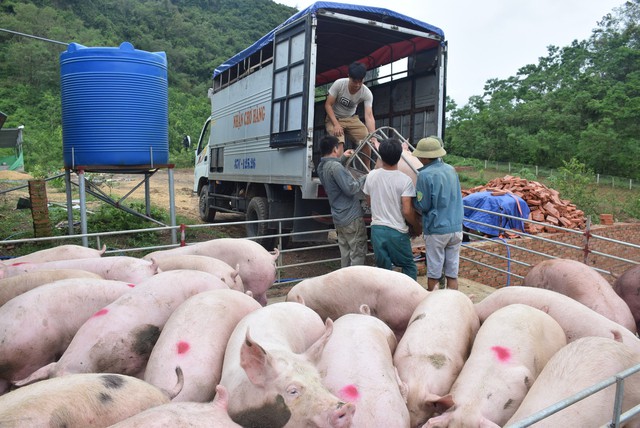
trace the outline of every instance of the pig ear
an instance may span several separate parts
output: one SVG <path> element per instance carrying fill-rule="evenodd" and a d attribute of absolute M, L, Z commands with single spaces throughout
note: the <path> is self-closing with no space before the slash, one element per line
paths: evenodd
<path fill-rule="evenodd" d="M 438 400 L 434 402 L 435 408 L 437 413 L 443 413 L 445 412 L 455 404 L 455 403 L 451 394 L 448 394 L 444 396 L 439 398 Z"/>
<path fill-rule="evenodd" d="M 49 378 L 53 372 L 53 371 L 57 364 L 56 362 L 53 362 L 37 370 L 26 378 L 12 383 L 16 386 L 20 387 L 42 380 Z"/>
<path fill-rule="evenodd" d="M 360 313 L 364 315 L 371 315 L 371 310 L 368 304 L 361 304 L 359 308 Z"/>
<path fill-rule="evenodd" d="M 227 389 L 222 385 L 220 384 L 215 387 L 216 393 L 215 397 L 213 401 L 213 405 L 221 409 L 227 410 L 228 404 L 229 395 Z"/>
<path fill-rule="evenodd" d="M 323 335 L 313 344 L 306 350 L 305 355 L 309 361 L 313 363 L 317 363 L 320 359 L 324 348 L 328 340 L 332 333 L 333 329 L 333 322 L 331 318 L 327 318 L 325 322 L 325 331 Z"/>
<path fill-rule="evenodd" d="M 408 400 L 409 388 L 409 387 L 400 377 L 398 371 L 396 367 L 394 367 L 395 374 L 396 376 L 396 380 L 398 384 L 401 395 L 403 398 L 406 404 Z"/>
<path fill-rule="evenodd" d="M 246 336 L 241 349 L 240 363 L 250 381 L 255 385 L 259 386 L 263 386 L 269 381 L 271 377 L 270 375 L 272 366 L 271 362 L 271 358 L 264 348 L 257 344 L 250 336 L 249 329 L 247 329 Z"/>

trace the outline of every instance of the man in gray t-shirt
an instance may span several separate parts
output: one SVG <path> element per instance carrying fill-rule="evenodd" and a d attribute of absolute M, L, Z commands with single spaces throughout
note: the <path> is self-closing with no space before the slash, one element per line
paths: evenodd
<path fill-rule="evenodd" d="M 345 148 L 354 148 L 370 133 L 375 132 L 375 120 L 372 107 L 373 101 L 373 96 L 369 88 L 363 85 L 363 80 L 366 74 L 366 68 L 363 64 L 355 62 L 349 66 L 349 77 L 336 80 L 330 88 L 325 104 L 326 117 L 325 124 L 327 133 L 338 138 L 340 142 L 345 142 L 345 135 L 354 142 L 346 141 Z M 362 101 L 364 105 L 365 124 L 356 114 L 357 107 Z M 365 146 L 362 150 L 366 156 L 370 157 L 370 148 Z M 372 142 L 376 142 L 374 137 Z"/>

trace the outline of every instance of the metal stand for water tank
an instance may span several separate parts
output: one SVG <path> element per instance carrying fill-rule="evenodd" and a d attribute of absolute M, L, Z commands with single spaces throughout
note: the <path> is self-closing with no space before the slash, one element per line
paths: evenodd
<path fill-rule="evenodd" d="M 117 208 L 161 225 L 168 225 L 150 217 L 151 211 L 149 184 L 149 178 L 159 170 L 164 168 L 168 170 L 170 225 L 174 227 L 171 231 L 172 244 L 177 244 L 174 184 L 173 172 L 174 164 L 116 166 L 106 165 L 77 166 L 73 168 L 65 168 L 65 174 L 69 236 L 74 234 L 73 214 L 72 212 L 73 204 L 71 186 L 71 171 L 76 172 L 78 179 L 82 242 L 83 246 L 88 247 L 87 226 L 86 192 Z M 95 185 L 85 179 L 85 172 L 124 174 L 140 174 L 145 176 L 136 186 L 124 196 L 116 201 L 102 191 Z M 145 188 L 145 215 L 127 207 L 120 204 L 143 184 Z"/>

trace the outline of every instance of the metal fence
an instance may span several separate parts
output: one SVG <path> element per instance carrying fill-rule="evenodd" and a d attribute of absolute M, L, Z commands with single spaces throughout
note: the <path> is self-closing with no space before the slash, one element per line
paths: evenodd
<path fill-rule="evenodd" d="M 526 173 L 531 174 L 535 177 L 550 177 L 558 174 L 557 170 L 555 169 L 513 162 L 501 162 L 485 160 L 480 162 L 484 164 L 484 169 L 494 170 L 500 172 L 505 172 L 509 174 L 521 174 L 526 175 Z M 606 186 L 614 188 L 621 188 L 633 190 L 640 190 L 640 181 L 629 178 L 608 175 L 596 173 L 591 177 L 592 183 L 601 186 Z"/>

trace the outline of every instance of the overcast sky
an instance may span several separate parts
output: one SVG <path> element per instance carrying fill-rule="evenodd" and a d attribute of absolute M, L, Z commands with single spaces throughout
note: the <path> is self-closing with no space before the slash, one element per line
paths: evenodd
<path fill-rule="evenodd" d="M 538 58 L 547 56 L 547 46 L 552 45 L 561 47 L 569 45 L 574 40 L 586 40 L 602 17 L 624 3 L 624 0 L 410 0 L 391 1 L 387 0 L 348 0 L 347 3 L 386 8 L 413 17 L 442 29 L 449 44 L 447 94 L 455 100 L 459 106 L 465 105 L 471 95 L 482 95 L 485 82 L 489 79 L 496 78 L 502 79 L 515 75 L 518 69 L 527 64 L 538 64 Z M 278 3 L 302 9 L 314 2 L 307 0 L 274 0 Z"/>

